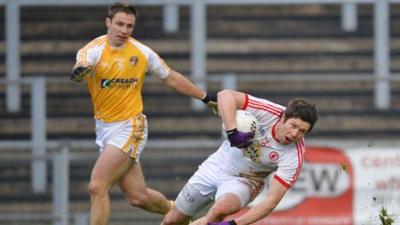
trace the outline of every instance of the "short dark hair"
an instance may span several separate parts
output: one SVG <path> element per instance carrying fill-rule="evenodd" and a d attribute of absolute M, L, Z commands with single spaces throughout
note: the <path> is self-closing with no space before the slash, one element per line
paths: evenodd
<path fill-rule="evenodd" d="M 299 118 L 304 121 L 309 123 L 310 125 L 308 132 L 310 132 L 317 121 L 318 119 L 318 115 L 317 110 L 315 104 L 310 103 L 308 100 L 301 98 L 295 98 L 295 99 L 290 100 L 285 111 L 285 121 L 290 118 Z"/>
<path fill-rule="evenodd" d="M 111 19 L 113 18 L 115 14 L 119 12 L 123 12 L 127 14 L 132 14 L 137 18 L 139 14 L 138 10 L 132 5 L 125 4 L 120 2 L 116 2 L 108 7 L 108 12 L 107 17 Z"/>

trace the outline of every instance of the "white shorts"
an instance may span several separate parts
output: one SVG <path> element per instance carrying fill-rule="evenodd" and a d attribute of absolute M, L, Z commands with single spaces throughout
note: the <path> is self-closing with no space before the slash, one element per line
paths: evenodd
<path fill-rule="evenodd" d="M 96 143 L 100 148 L 100 152 L 102 152 L 107 144 L 110 144 L 118 148 L 123 152 L 127 154 L 137 162 L 139 162 L 140 155 L 144 148 L 147 141 L 148 133 L 148 127 L 147 120 L 145 115 L 140 113 L 128 120 L 121 121 L 108 123 L 96 120 Z"/>
<path fill-rule="evenodd" d="M 218 198 L 227 193 L 235 194 L 240 200 L 241 209 L 242 208 L 247 205 L 252 199 L 252 189 L 243 178 L 235 176 L 231 176 L 206 162 L 204 162 L 196 173 L 192 176 L 179 194 L 175 202 L 177 209 L 184 214 L 188 216 L 195 216 L 205 206 L 214 199 L 218 200 Z"/>

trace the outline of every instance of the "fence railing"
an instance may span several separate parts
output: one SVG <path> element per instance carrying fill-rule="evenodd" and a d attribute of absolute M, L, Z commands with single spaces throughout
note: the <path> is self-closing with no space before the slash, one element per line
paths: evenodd
<path fill-rule="evenodd" d="M 42 164 L 46 167 L 49 161 L 52 166 L 52 171 L 51 175 L 52 179 L 52 202 L 53 204 L 52 211 L 46 212 L 25 212 L 4 213 L 0 212 L 0 222 L 25 221 L 52 221 L 54 225 L 69 225 L 69 209 L 68 211 L 69 202 L 69 151 L 67 146 L 62 146 L 59 151 L 53 154 L 47 154 L 39 158 L 32 155 L 28 158 L 18 158 L 19 161 L 37 163 L 40 158 L 40 164 Z M 39 176 L 32 177 L 32 181 L 34 179 L 38 180 L 47 179 L 47 174 L 34 174 Z M 13 149 L 14 146 L 4 146 L 8 149 Z M 42 191 L 45 192 L 47 185 Z M 2 158 L 5 161 L 11 160 Z M 0 149 L 4 149 L 1 146 Z M 41 172 L 40 170 L 35 172 Z"/>
<path fill-rule="evenodd" d="M 51 221 L 53 225 L 66 225 L 70 224 L 77 225 L 89 225 L 89 211 L 80 211 L 72 213 L 69 208 L 71 202 L 69 192 L 70 182 L 69 178 L 70 162 L 79 161 L 93 161 L 97 155 L 96 153 L 81 153 L 71 150 L 76 149 L 91 149 L 95 150 L 96 146 L 93 140 L 67 141 L 50 141 L 45 145 L 54 150 L 45 157 L 46 162 L 52 164 L 51 171 L 52 181 L 51 185 L 53 206 L 51 211 L 45 212 L 26 212 L 4 213 L 0 212 L 0 223 L 12 223 L 24 221 L 28 221 L 32 222 L 39 221 Z M 365 140 L 367 139 L 342 140 L 338 141 L 330 139 L 320 139 L 312 140 L 306 142 L 312 146 L 330 146 L 336 148 L 358 148 L 361 146 L 389 146 L 392 148 L 400 148 L 400 143 L 398 140 Z M 169 140 L 150 140 L 145 148 L 158 148 L 169 149 L 173 148 L 186 150 L 200 146 L 207 148 L 216 149 L 221 140 L 177 140 L 173 142 Z M 0 140 L 0 151 L 14 147 L 18 147 L 20 151 L 30 151 L 30 141 L 22 142 L 15 146 Z M 32 158 L 20 158 L 17 160 L 29 162 Z M 123 217 L 128 220 L 132 220 L 132 215 Z M 6 158 L 2 158 L 0 162 L 11 160 Z M 137 220 L 136 224 L 141 224 Z"/>

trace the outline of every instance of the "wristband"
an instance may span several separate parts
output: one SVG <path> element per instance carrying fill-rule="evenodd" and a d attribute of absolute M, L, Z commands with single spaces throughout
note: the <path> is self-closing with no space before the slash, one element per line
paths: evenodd
<path fill-rule="evenodd" d="M 209 97 L 207 93 L 205 93 L 205 97 L 204 95 L 203 99 L 201 99 L 202 102 L 206 104 L 211 100 Z"/>
<path fill-rule="evenodd" d="M 227 136 L 230 136 L 238 132 L 237 128 L 236 128 L 226 131 Z"/>
<path fill-rule="evenodd" d="M 232 220 L 228 221 L 228 224 L 231 225 L 236 225 L 238 224 L 234 221 L 236 220 Z"/>

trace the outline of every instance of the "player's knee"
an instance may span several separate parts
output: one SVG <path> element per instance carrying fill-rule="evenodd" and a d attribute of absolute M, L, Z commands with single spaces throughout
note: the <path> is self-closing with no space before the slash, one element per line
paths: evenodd
<path fill-rule="evenodd" d="M 99 196 L 107 194 L 108 189 L 107 191 L 106 185 L 102 184 L 101 182 L 95 181 L 90 181 L 88 186 L 88 190 L 91 196 Z"/>

